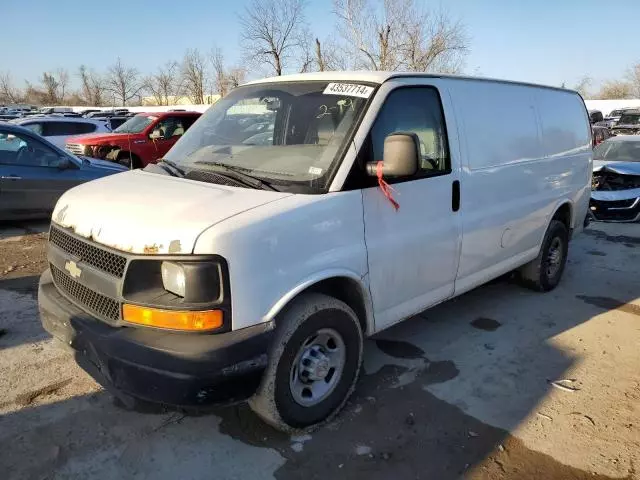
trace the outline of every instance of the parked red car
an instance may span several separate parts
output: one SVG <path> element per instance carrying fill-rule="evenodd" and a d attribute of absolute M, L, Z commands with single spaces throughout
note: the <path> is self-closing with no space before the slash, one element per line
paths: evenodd
<path fill-rule="evenodd" d="M 191 125 L 197 120 L 201 113 L 197 112 L 174 112 L 141 113 L 134 116 L 110 133 L 72 137 L 67 140 L 66 149 L 74 154 L 115 161 L 131 168 L 141 168 L 162 158 Z"/>

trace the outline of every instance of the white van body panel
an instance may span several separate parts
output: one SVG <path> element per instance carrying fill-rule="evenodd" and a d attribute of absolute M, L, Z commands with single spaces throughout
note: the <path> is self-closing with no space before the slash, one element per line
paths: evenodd
<path fill-rule="evenodd" d="M 52 216 L 53 222 L 82 236 L 107 246 L 127 252 L 143 254 L 191 254 L 199 234 L 218 222 L 256 207 L 285 198 L 291 194 L 260 190 L 236 188 L 132 170 L 82 184 L 66 192 L 57 203 Z"/>
<path fill-rule="evenodd" d="M 196 254 L 219 254 L 226 258 L 229 266 L 233 317 L 233 328 L 237 329 L 271 320 L 290 299 L 304 289 L 326 278 L 345 277 L 357 281 L 365 295 L 365 305 L 368 310 L 367 258 L 363 235 L 362 196 L 360 190 L 322 195 L 294 195 L 261 207 L 254 212 L 248 211 L 243 214 L 232 217 L 208 229 L 199 237 L 194 250 Z M 371 315 L 367 322 L 373 332 L 373 319 Z"/>
<path fill-rule="evenodd" d="M 522 85 L 461 79 L 448 82 L 457 118 L 463 161 L 461 176 L 461 211 L 463 215 L 463 242 L 455 294 L 461 293 L 511 270 L 536 257 L 551 217 L 563 203 L 568 203 L 571 209 L 574 229 L 580 229 L 587 212 L 591 171 L 591 153 L 588 117 L 581 98 L 573 92 Z M 489 119 L 509 119 L 494 122 Z"/>

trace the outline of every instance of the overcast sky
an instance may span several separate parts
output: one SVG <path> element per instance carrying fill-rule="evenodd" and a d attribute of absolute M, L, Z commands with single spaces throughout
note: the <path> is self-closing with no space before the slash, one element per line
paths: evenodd
<path fill-rule="evenodd" d="M 43 71 L 63 67 L 75 74 L 80 63 L 102 71 L 119 56 L 125 64 L 136 66 L 144 74 L 169 60 L 179 60 L 188 47 L 209 51 L 214 44 L 222 48 L 230 63 L 240 62 L 237 15 L 250 0 L 191 0 L 182 2 L 174 0 L 109 0 L 105 1 L 77 0 L 8 0 L 0 10 L 0 31 L 4 40 L 0 56 L 0 72 L 10 70 L 16 83 L 26 79 L 35 82 Z M 574 86 L 584 74 L 592 77 L 596 88 L 603 80 L 621 78 L 628 67 L 640 61 L 639 35 L 640 31 L 640 0 L 619 0 L 612 2 L 601 0 L 449 0 L 433 2 L 425 0 L 426 4 L 435 8 L 442 6 L 465 24 L 470 40 L 470 51 L 466 63 L 466 73 L 547 84 Z M 310 0 L 306 14 L 312 31 L 322 39 L 331 34 L 335 24 L 331 0 Z"/>

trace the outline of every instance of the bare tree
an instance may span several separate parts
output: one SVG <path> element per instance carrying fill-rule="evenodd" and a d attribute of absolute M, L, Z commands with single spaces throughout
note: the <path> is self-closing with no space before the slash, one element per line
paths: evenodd
<path fill-rule="evenodd" d="M 126 67 L 119 57 L 114 65 L 109 67 L 105 83 L 106 90 L 109 92 L 124 106 L 131 100 L 136 97 L 142 88 L 142 84 L 140 81 L 140 76 L 138 70 L 132 67 Z"/>
<path fill-rule="evenodd" d="M 416 0 L 334 0 L 334 11 L 338 18 L 340 32 L 351 49 L 351 53 L 356 67 L 374 70 L 392 70 L 405 69 L 413 71 L 435 71 L 453 73 L 460 71 L 468 50 L 468 41 L 464 26 L 458 21 L 452 20 L 445 12 L 429 11 L 422 9 Z"/>
<path fill-rule="evenodd" d="M 186 93 L 194 104 L 205 104 L 204 100 L 207 83 L 206 61 L 204 57 L 198 49 L 187 50 L 182 62 L 182 69 L 183 87 Z"/>
<path fill-rule="evenodd" d="M 86 104 L 90 106 L 100 106 L 104 104 L 105 91 L 105 87 L 103 78 L 93 71 L 88 69 L 85 65 L 80 65 L 78 75 L 81 81 L 81 94 Z"/>
<path fill-rule="evenodd" d="M 245 68 L 241 67 L 233 67 L 227 72 L 229 90 L 237 87 L 245 82 L 247 72 Z"/>
<path fill-rule="evenodd" d="M 216 92 L 222 97 L 226 96 L 230 87 L 229 76 L 224 62 L 224 58 L 221 48 L 214 47 L 211 52 L 210 56 L 214 74 L 213 85 Z"/>
<path fill-rule="evenodd" d="M 253 0 L 240 17 L 242 46 L 247 57 L 257 64 L 270 66 L 276 75 L 282 75 L 293 57 L 299 53 L 301 40 L 305 25 L 304 9 L 306 5 L 306 0 Z"/>
<path fill-rule="evenodd" d="M 315 53 L 316 61 L 318 66 L 318 70 L 321 72 L 327 70 L 327 63 L 324 55 L 323 54 L 322 47 L 321 43 L 317 37 L 315 40 Z"/>
<path fill-rule="evenodd" d="M 58 86 L 58 90 L 57 94 L 60 103 L 64 103 L 67 95 L 67 91 L 69 84 L 69 74 L 67 70 L 63 68 L 58 68 L 55 73 L 57 77 Z"/>
<path fill-rule="evenodd" d="M 5 72 L 0 74 L 0 103 L 20 103 L 23 99 L 23 93 L 18 88 L 14 86 L 11 76 L 9 72 Z"/>
<path fill-rule="evenodd" d="M 572 88 L 575 90 L 584 98 L 589 98 L 590 96 L 589 90 L 591 86 L 592 82 L 591 77 L 587 76 L 583 76 L 577 84 Z"/>
<path fill-rule="evenodd" d="M 59 83 L 55 75 L 47 72 L 43 72 L 41 80 L 41 88 L 43 95 L 42 102 L 48 105 L 56 105 L 60 103 L 58 97 Z"/>
<path fill-rule="evenodd" d="M 163 66 L 158 68 L 155 74 L 147 76 L 144 80 L 144 87 L 154 98 L 157 105 L 163 105 L 167 106 L 171 104 L 173 97 L 177 96 L 179 90 L 180 78 L 179 65 L 175 61 L 170 61 Z"/>
<path fill-rule="evenodd" d="M 299 37 L 300 59 L 300 65 L 299 69 L 300 73 L 305 73 L 315 69 L 316 58 L 314 50 L 312 46 L 313 44 L 313 37 L 310 31 L 305 30 L 305 31 L 301 33 Z"/>
<path fill-rule="evenodd" d="M 625 77 L 629 84 L 631 88 L 631 94 L 633 98 L 640 99 L 640 63 L 639 63 L 632 66 L 626 73 Z"/>
<path fill-rule="evenodd" d="M 603 84 L 596 98 L 603 99 L 628 99 L 633 97 L 632 93 L 633 89 L 630 83 L 622 81 L 608 81 Z"/>
<path fill-rule="evenodd" d="M 23 100 L 26 103 L 39 105 L 46 104 L 50 104 L 48 97 L 48 93 L 44 90 L 36 88 L 35 86 L 28 81 L 25 81 L 25 84 Z"/>

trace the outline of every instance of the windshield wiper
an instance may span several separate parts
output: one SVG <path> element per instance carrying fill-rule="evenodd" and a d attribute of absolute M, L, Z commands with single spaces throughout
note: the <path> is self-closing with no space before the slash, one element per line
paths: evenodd
<path fill-rule="evenodd" d="M 186 175 L 185 171 L 174 162 L 163 158 L 159 162 L 167 165 L 171 167 L 174 172 L 173 173 L 177 172 L 180 175 L 173 175 L 183 177 Z"/>
<path fill-rule="evenodd" d="M 256 189 L 268 189 L 274 191 L 280 191 L 270 183 L 256 176 L 246 173 L 248 169 L 241 167 L 220 162 L 203 161 L 199 161 L 195 164 L 200 164 L 222 168 L 228 172 L 225 176 L 241 181 L 243 183 Z M 231 172 L 231 175 L 227 174 Z"/>

